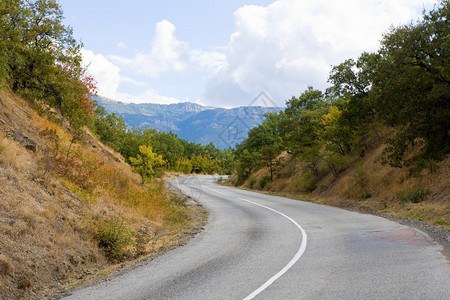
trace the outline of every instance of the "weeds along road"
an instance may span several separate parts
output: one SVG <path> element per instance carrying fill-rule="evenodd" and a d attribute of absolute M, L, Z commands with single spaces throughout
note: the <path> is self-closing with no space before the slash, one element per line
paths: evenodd
<path fill-rule="evenodd" d="M 146 265 L 103 283 L 74 291 L 66 299 L 301 299 L 450 299 L 450 265 L 440 253 L 441 248 L 423 233 L 379 217 L 346 211 L 341 209 L 255 193 L 216 185 L 214 176 L 174 178 L 170 181 L 185 193 L 194 197 L 210 212 L 209 220 L 205 230 L 194 238 L 186 245 L 158 257 Z"/>

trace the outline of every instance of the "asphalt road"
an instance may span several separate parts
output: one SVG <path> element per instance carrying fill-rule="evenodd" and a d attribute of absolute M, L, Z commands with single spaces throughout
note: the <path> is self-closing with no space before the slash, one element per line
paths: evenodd
<path fill-rule="evenodd" d="M 209 211 L 209 220 L 204 230 L 184 246 L 168 252 L 145 265 L 130 272 L 97 285 L 73 291 L 66 299 L 270 299 L 450 299 L 450 265 L 440 253 L 442 247 L 435 243 L 425 234 L 416 230 L 379 217 L 352 212 L 337 208 L 313 204 L 216 185 L 214 176 L 175 178 L 171 182 L 185 193 L 194 197 Z"/>

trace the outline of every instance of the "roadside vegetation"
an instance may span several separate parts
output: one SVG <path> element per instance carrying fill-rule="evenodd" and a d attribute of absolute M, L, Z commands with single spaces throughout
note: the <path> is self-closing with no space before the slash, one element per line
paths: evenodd
<path fill-rule="evenodd" d="M 236 175 L 230 180 L 234 185 L 269 191 L 280 191 L 288 194 L 313 193 L 315 201 L 372 212 L 385 212 L 422 220 L 450 228 L 449 154 L 450 150 L 450 51 L 448 18 L 450 14 L 450 1 L 440 1 L 432 11 L 424 12 L 422 19 L 400 27 L 390 29 L 384 36 L 379 51 L 371 53 L 362 53 L 358 59 L 349 59 L 332 68 L 329 78 L 330 87 L 325 92 L 310 87 L 298 97 L 293 97 L 286 102 L 286 109 L 278 113 L 267 114 L 265 120 L 261 125 L 250 130 L 247 137 L 236 149 Z"/>
<path fill-rule="evenodd" d="M 95 81 L 81 65 L 81 44 L 73 38 L 71 28 L 63 25 L 61 8 L 56 0 L 1 0 L 0 8 L 0 298 L 36 298 L 84 281 L 94 275 L 103 273 L 124 261 L 161 252 L 181 243 L 204 222 L 205 213 L 199 206 L 189 205 L 167 190 L 162 180 L 166 173 L 205 174 L 234 174 L 229 183 L 259 190 L 277 192 L 306 200 L 375 212 L 383 212 L 424 220 L 450 229 L 449 180 L 450 123 L 449 25 L 450 3 L 441 0 L 434 10 L 425 13 L 422 20 L 390 30 L 384 37 L 379 52 L 362 54 L 357 60 L 350 59 L 333 68 L 329 78 L 330 88 L 325 91 L 309 88 L 299 96 L 288 100 L 284 111 L 267 115 L 263 123 L 249 131 L 247 138 L 233 150 L 219 150 L 213 144 L 201 145 L 181 140 L 175 134 L 127 127 L 122 118 L 107 113 L 91 99 L 96 92 Z"/>
<path fill-rule="evenodd" d="M 156 179 L 164 170 L 179 170 L 187 172 L 216 172 L 224 164 L 226 153 L 212 147 L 187 143 L 172 135 L 149 130 L 134 130 L 126 128 L 121 120 L 105 113 L 91 99 L 96 92 L 95 81 L 81 65 L 81 44 L 73 40 L 71 28 L 62 25 L 62 12 L 56 0 L 25 1 L 21 0 L 4 0 L 0 4 L 0 299 L 29 299 L 38 298 L 86 281 L 97 274 L 107 274 L 125 262 L 141 257 L 156 254 L 181 244 L 195 231 L 199 231 L 205 219 L 205 212 L 201 207 L 186 203 L 166 189 L 163 180 Z"/>

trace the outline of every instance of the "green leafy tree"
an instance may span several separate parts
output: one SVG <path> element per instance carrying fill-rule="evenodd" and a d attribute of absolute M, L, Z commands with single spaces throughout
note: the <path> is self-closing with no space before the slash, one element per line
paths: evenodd
<path fill-rule="evenodd" d="M 113 113 L 107 115 L 103 108 L 99 107 L 96 109 L 95 116 L 91 120 L 90 128 L 96 133 L 103 142 L 117 151 L 120 152 L 126 135 L 127 135 L 127 127 L 121 116 L 119 117 Z"/>
<path fill-rule="evenodd" d="M 339 121 L 342 115 L 342 111 L 336 106 L 333 105 L 329 107 L 329 112 L 322 117 L 322 121 L 324 124 L 324 128 L 322 132 L 321 130 L 322 137 L 326 142 L 328 149 L 341 155 L 345 156 L 348 148 L 346 144 L 350 130 L 347 126 L 340 124 Z"/>
<path fill-rule="evenodd" d="M 244 149 L 238 160 L 237 165 L 238 182 L 241 184 L 245 181 L 254 169 L 260 166 L 260 156 L 258 152 L 250 152 L 246 149 Z"/>
<path fill-rule="evenodd" d="M 277 158 L 282 150 L 281 139 L 279 129 L 280 116 L 275 113 L 267 113 L 264 122 L 258 126 L 253 128 L 248 132 L 248 136 L 241 144 L 237 145 L 237 151 L 239 159 L 246 150 L 250 153 L 259 153 L 260 159 L 260 165 L 268 167 L 271 174 L 271 179 L 273 179 L 274 168 L 277 166 Z M 241 169 L 242 174 L 245 174 L 245 170 Z"/>
<path fill-rule="evenodd" d="M 450 27 L 448 23 L 450 14 L 450 1 L 443 0 L 439 2 L 433 10 L 424 14 L 423 19 L 404 26 L 393 28 L 384 36 L 379 54 L 381 58 L 377 66 L 372 89 L 378 117 L 387 124 L 396 128 L 398 133 L 389 141 L 385 153 L 385 161 L 396 167 L 427 160 L 441 160 L 450 150 L 450 62 Z M 407 150 L 415 146 L 419 147 L 420 153 L 409 159 L 404 158 Z"/>
<path fill-rule="evenodd" d="M 158 132 L 154 132 L 152 136 L 152 144 L 155 151 L 163 157 L 166 162 L 166 168 L 169 169 L 175 166 L 176 162 L 182 157 L 184 150 L 183 144 L 180 140 L 176 135 L 172 133 Z"/>
<path fill-rule="evenodd" d="M 219 168 L 218 173 L 222 175 L 223 174 L 231 174 L 234 172 L 235 168 L 235 155 L 232 149 L 220 150 L 218 149 L 219 153 L 217 159 L 219 166 Z"/>
<path fill-rule="evenodd" d="M 342 112 L 337 122 L 337 128 L 340 134 L 341 144 L 345 149 L 347 153 L 359 150 L 362 155 L 373 136 L 378 136 L 376 129 L 376 122 L 374 101 L 371 95 L 371 89 L 379 60 L 379 54 L 363 53 L 356 62 L 352 59 L 347 60 L 337 66 L 333 67 L 329 77 L 329 81 L 333 86 L 327 90 L 327 94 L 333 99 L 332 103 Z"/>
<path fill-rule="evenodd" d="M 285 103 L 288 105 L 284 112 L 280 117 L 280 134 L 285 148 L 291 153 L 295 155 L 303 153 L 306 148 L 314 147 L 314 146 L 321 141 L 319 135 L 324 126 L 321 117 L 327 112 L 327 105 L 325 96 L 321 91 L 315 90 L 311 86 L 298 98 L 293 97 Z"/>
<path fill-rule="evenodd" d="M 33 104 L 41 109 L 55 106 L 70 123 L 73 127 L 78 128 L 87 123 L 88 117 L 93 111 L 90 95 L 96 91 L 93 78 L 89 76 L 81 66 L 81 44 L 77 43 L 73 37 L 71 28 L 63 25 L 62 21 L 63 17 L 61 8 L 56 0 L 37 0 L 33 1 L 13 0 L 2 0 L 0 4 L 0 75 L 4 76 L 0 82 L 26 98 Z"/>

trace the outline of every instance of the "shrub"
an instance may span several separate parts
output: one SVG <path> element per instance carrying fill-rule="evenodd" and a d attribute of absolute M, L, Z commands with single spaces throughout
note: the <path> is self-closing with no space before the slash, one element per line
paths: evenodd
<path fill-rule="evenodd" d="M 261 177 L 259 181 L 259 186 L 262 188 L 260 189 L 264 189 L 264 188 L 270 180 L 270 176 L 269 175 L 265 175 Z"/>
<path fill-rule="evenodd" d="M 430 192 L 429 189 L 419 188 L 420 189 L 416 189 L 409 193 L 400 196 L 400 201 L 403 203 L 409 202 L 414 203 L 418 203 L 422 201 L 429 193 Z"/>
<path fill-rule="evenodd" d="M 99 245 L 106 253 L 109 257 L 113 258 L 117 258 L 123 255 L 124 248 L 128 246 L 132 243 L 132 239 L 133 235 L 131 230 L 127 227 L 123 218 L 117 216 L 113 216 L 101 221 L 97 225 L 97 235 L 96 235 Z"/>
<path fill-rule="evenodd" d="M 363 199 L 367 199 L 371 197 L 372 196 L 370 192 L 366 190 L 367 191 L 363 191 L 362 196 Z"/>

